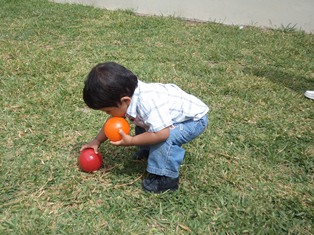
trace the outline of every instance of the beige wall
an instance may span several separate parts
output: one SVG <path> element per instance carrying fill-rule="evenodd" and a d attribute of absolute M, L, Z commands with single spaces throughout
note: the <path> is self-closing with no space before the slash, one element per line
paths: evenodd
<path fill-rule="evenodd" d="M 204 21 L 212 21 L 232 25 L 251 25 L 275 28 L 295 26 L 296 29 L 301 29 L 307 32 L 314 33 L 314 0 L 54 0 L 54 2 L 69 3 L 78 3 L 86 5 L 90 5 L 111 10 L 122 9 L 130 9 L 139 14 L 173 16 Z"/>

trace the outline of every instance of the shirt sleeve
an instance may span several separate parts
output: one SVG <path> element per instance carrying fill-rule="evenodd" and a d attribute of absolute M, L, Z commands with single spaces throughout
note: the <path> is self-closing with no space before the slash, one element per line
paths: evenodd
<path fill-rule="evenodd" d="M 174 125 L 173 124 L 170 113 L 168 100 L 164 99 L 162 98 L 164 97 L 158 97 L 158 102 L 157 100 L 153 98 L 140 102 L 142 107 L 141 108 L 142 112 L 141 115 L 143 119 L 143 121 L 148 128 L 148 132 L 157 132 L 163 129 L 172 125 Z"/>

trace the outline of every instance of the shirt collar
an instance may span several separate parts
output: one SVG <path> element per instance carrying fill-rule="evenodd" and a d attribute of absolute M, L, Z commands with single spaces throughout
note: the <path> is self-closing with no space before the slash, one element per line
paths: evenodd
<path fill-rule="evenodd" d="M 137 111 L 136 113 L 139 98 L 140 88 L 140 86 L 144 83 L 139 80 L 138 79 L 138 84 L 131 98 L 131 102 L 127 110 L 126 114 L 134 118 L 136 118 L 137 114 L 136 116 Z"/>

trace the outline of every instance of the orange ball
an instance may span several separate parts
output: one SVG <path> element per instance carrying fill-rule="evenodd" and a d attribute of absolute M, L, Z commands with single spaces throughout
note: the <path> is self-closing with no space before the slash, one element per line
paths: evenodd
<path fill-rule="evenodd" d="M 119 132 L 119 130 L 124 130 L 122 131 L 126 134 L 129 134 L 130 132 L 130 127 L 129 123 L 124 119 L 126 118 L 118 117 L 110 117 L 106 122 L 103 129 L 105 134 L 108 139 L 115 142 L 116 141 L 118 141 L 122 139 L 122 137 Z"/>

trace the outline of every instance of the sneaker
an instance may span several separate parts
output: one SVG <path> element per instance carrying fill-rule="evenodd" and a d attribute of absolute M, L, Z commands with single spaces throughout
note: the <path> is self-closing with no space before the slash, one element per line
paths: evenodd
<path fill-rule="evenodd" d="M 147 161 L 149 154 L 149 150 L 145 149 L 140 149 L 138 152 L 134 153 L 133 158 L 135 160 L 141 160 L 146 159 Z"/>
<path fill-rule="evenodd" d="M 310 91 L 306 91 L 304 94 L 304 96 L 310 99 L 314 99 L 314 90 Z"/>
<path fill-rule="evenodd" d="M 169 190 L 170 191 L 174 191 L 178 189 L 179 181 L 179 177 L 175 178 L 171 178 L 171 177 L 157 175 L 153 174 L 149 174 L 149 176 L 145 179 L 142 182 L 142 188 L 145 192 L 146 191 L 154 193 L 161 193 Z"/>

